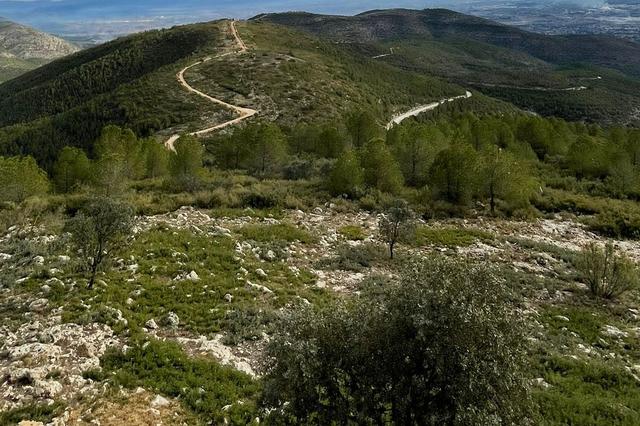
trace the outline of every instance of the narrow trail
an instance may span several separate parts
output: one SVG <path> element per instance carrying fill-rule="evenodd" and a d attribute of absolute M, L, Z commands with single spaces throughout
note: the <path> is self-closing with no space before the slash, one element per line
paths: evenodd
<path fill-rule="evenodd" d="M 389 130 L 396 125 L 401 123 L 407 118 L 416 116 L 422 113 L 433 110 L 449 102 L 453 102 L 457 100 L 464 99 L 472 98 L 472 94 L 469 90 L 463 95 L 454 97 L 441 100 L 441 101 L 417 107 L 406 112 L 402 114 L 396 116 L 387 124 L 386 129 Z"/>
<path fill-rule="evenodd" d="M 230 31 L 235 40 L 238 49 L 234 51 L 203 59 L 188 66 L 181 70 L 176 76 L 178 81 L 186 90 L 204 98 L 211 102 L 230 110 L 239 115 L 238 117 L 232 120 L 194 132 L 188 133 L 191 136 L 201 136 L 236 124 L 257 114 L 258 111 L 233 105 L 208 95 L 192 87 L 185 79 L 185 72 L 192 68 L 211 60 L 224 57 L 235 54 L 242 54 L 247 52 L 248 48 L 240 36 L 237 30 L 235 21 L 230 21 Z M 175 134 L 168 139 L 165 143 L 165 147 L 170 150 L 175 151 L 174 143 L 180 138 L 181 134 Z"/>

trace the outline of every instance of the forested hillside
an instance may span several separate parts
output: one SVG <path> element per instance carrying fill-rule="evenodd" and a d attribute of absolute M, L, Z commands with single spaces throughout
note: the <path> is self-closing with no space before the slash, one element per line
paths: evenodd
<path fill-rule="evenodd" d="M 488 95 L 512 102 L 522 108 L 571 120 L 585 120 L 607 124 L 623 122 L 633 123 L 638 121 L 637 107 L 640 98 L 632 88 L 638 85 L 640 44 L 605 37 L 547 36 L 527 32 L 483 19 L 439 9 L 421 11 L 405 10 L 374 11 L 351 17 L 317 15 L 302 13 L 271 14 L 258 16 L 253 20 L 271 22 L 300 29 L 328 39 L 345 43 L 353 50 L 409 71 L 437 76 L 465 87 L 473 87 Z"/>
<path fill-rule="evenodd" d="M 216 55 L 230 40 L 227 25 L 218 22 L 180 27 L 130 36 L 57 61 L 0 86 L 0 152 L 7 154 L 31 154 L 47 169 L 65 144 L 80 147 L 92 154 L 92 143 L 106 124 L 124 125 L 140 136 L 158 135 L 167 139 L 170 132 L 191 130 L 200 124 L 222 122 L 229 112 L 199 97 L 190 95 L 181 88 L 174 76 L 179 69 L 207 55 Z M 199 89 L 212 96 L 259 110 L 259 115 L 289 126 L 297 121 L 335 118 L 355 107 L 371 107 L 382 124 L 398 111 L 464 93 L 465 89 L 431 77 L 401 70 L 299 32 L 263 23 L 249 23 L 239 27 L 252 49 L 248 54 L 215 58 L 189 71 L 187 77 Z M 477 102 L 483 102 L 495 109 L 510 109 L 510 106 L 479 96 Z"/>

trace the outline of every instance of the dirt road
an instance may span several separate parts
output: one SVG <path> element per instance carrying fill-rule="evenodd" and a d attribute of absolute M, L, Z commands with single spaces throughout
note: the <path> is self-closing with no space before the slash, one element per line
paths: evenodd
<path fill-rule="evenodd" d="M 194 63 L 181 70 L 176 76 L 178 81 L 186 90 L 204 98 L 211 102 L 230 110 L 239 115 L 238 117 L 232 120 L 210 127 L 197 131 L 188 134 L 192 136 L 201 136 L 224 128 L 238 123 L 257 114 L 258 111 L 233 105 L 208 95 L 192 87 L 185 79 L 185 72 L 192 68 L 209 61 L 213 59 L 221 58 L 229 55 L 246 53 L 248 49 L 246 45 L 239 35 L 237 30 L 235 21 L 230 21 L 230 31 L 238 48 L 237 50 L 212 57 L 205 58 L 205 59 Z M 173 151 L 175 142 L 180 138 L 181 134 L 175 134 L 168 139 L 165 143 L 166 148 Z"/>
<path fill-rule="evenodd" d="M 402 114 L 396 116 L 387 124 L 386 129 L 389 130 L 394 126 L 399 124 L 407 118 L 416 116 L 422 113 L 433 110 L 444 104 L 449 102 L 453 102 L 460 99 L 466 99 L 472 97 L 472 93 L 468 91 L 463 95 L 453 97 L 429 104 L 420 106 L 410 110 Z"/>

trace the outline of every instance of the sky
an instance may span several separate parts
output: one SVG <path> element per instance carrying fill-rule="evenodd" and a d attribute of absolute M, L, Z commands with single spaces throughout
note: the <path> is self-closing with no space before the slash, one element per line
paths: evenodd
<path fill-rule="evenodd" d="M 66 36 L 100 35 L 106 39 L 121 34 L 153 28 L 166 27 L 178 24 L 212 20 L 226 17 L 247 18 L 263 12 L 299 10 L 321 13 L 352 14 L 370 9 L 399 7 L 416 8 L 443 6 L 461 10 L 467 5 L 488 0 L 240 0 L 0 0 L 0 16 L 49 32 Z M 597 2 L 602 0 L 571 0 L 575 2 Z M 530 0 L 534 2 L 550 0 Z"/>

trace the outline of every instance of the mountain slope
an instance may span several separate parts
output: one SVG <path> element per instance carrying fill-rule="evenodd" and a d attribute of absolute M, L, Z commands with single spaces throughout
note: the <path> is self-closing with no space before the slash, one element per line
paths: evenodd
<path fill-rule="evenodd" d="M 101 128 L 108 123 L 131 127 L 139 136 L 154 136 L 165 142 L 172 134 L 195 131 L 222 123 L 235 117 L 232 111 L 185 90 L 175 77 L 178 72 L 188 67 L 184 77 L 193 88 L 224 103 L 257 110 L 257 117 L 250 120 L 270 120 L 288 126 L 300 121 L 317 122 L 343 117 L 345 112 L 354 108 L 367 108 L 376 113 L 383 124 L 399 111 L 466 93 L 465 89 L 435 78 L 399 69 L 298 31 L 265 23 L 238 23 L 237 28 L 248 47 L 247 53 L 228 55 L 238 47 L 226 20 L 133 35 L 53 62 L 0 86 L 0 155 L 21 153 L 34 155 L 43 166 L 48 167 L 60 148 L 68 144 L 84 148 L 90 153 Z M 468 104 L 489 109 L 512 108 L 485 97 L 475 96 Z"/>
<path fill-rule="evenodd" d="M 10 21 L 0 18 L 0 82 L 17 76 L 29 70 L 55 59 L 77 52 L 78 47 L 62 39 Z"/>
<path fill-rule="evenodd" d="M 635 89 L 640 83 L 640 44 L 608 37 L 592 36 L 549 36 L 527 32 L 483 19 L 439 9 L 417 11 L 400 9 L 367 12 L 353 17 L 290 13 L 258 15 L 253 21 L 274 23 L 302 30 L 340 44 L 352 50 L 409 71 L 440 77 L 464 87 L 470 87 L 544 115 L 555 115 L 566 119 L 592 121 L 607 124 L 616 123 L 637 124 L 640 107 L 640 95 Z"/>

